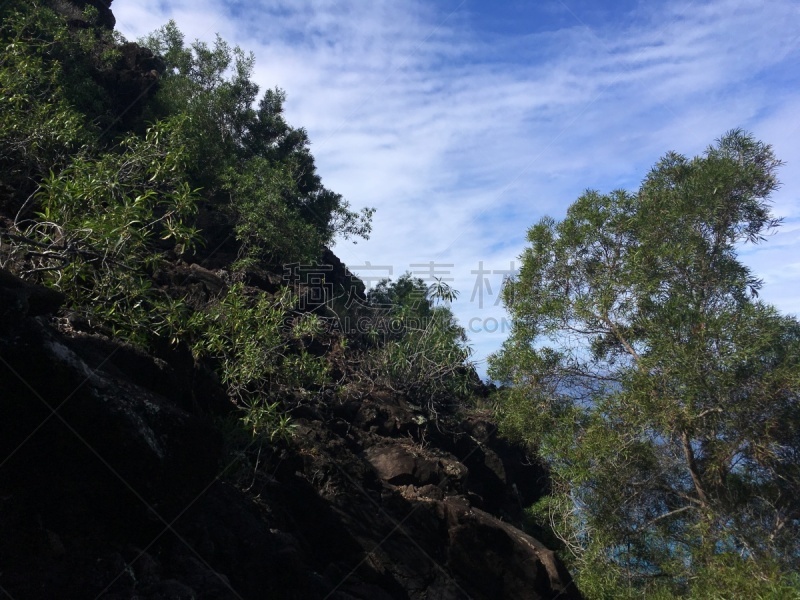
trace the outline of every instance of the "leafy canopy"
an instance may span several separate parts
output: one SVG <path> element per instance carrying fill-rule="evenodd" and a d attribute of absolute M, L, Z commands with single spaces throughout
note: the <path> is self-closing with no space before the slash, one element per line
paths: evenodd
<path fill-rule="evenodd" d="M 165 59 L 166 69 L 159 91 L 151 108 L 151 117 L 180 114 L 187 116 L 187 146 L 193 154 L 189 157 L 191 184 L 204 188 L 207 194 L 228 208 L 226 218 L 240 244 L 239 253 L 243 266 L 263 261 L 276 264 L 317 259 L 324 245 L 333 245 L 336 238 L 369 238 L 374 209 L 366 208 L 356 213 L 342 196 L 324 187 L 317 172 L 307 131 L 289 126 L 283 115 L 285 95 L 281 89 L 267 90 L 257 102 L 259 87 L 251 79 L 255 58 L 238 47 L 232 48 L 218 36 L 213 46 L 197 40 L 189 46 L 173 21 L 140 41 Z"/>
<path fill-rule="evenodd" d="M 770 147 L 737 130 L 727 134 L 701 156 L 691 159 L 671 152 L 655 165 L 636 193 L 588 191 L 571 206 L 563 222 L 546 217 L 530 229 L 519 276 L 506 287 L 504 299 L 513 321 L 512 335 L 490 360 L 490 376 L 510 386 L 501 403 L 502 423 L 507 433 L 536 445 L 552 465 L 556 493 L 535 510 L 549 521 L 571 555 L 587 593 L 621 595 L 624 590 L 684 592 L 702 587 L 703 575 L 736 563 L 767 578 L 791 572 L 800 556 L 800 323 L 756 299 L 762 283 L 736 258 L 737 245 L 760 242 L 780 222 L 771 215 L 769 197 L 777 188 L 776 170 L 780 165 Z"/>

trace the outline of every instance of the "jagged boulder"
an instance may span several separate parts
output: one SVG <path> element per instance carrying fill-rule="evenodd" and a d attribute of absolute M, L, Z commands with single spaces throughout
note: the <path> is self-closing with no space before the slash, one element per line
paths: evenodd
<path fill-rule="evenodd" d="M 503 458 L 491 448 L 502 450 L 493 428 L 484 429 L 485 422 L 468 420 L 457 427 L 420 418 L 422 410 L 402 398 L 380 390 L 363 398 L 336 406 L 320 407 L 315 415 L 306 409 L 299 423 L 296 473 L 303 473 L 326 501 L 354 544 L 348 552 L 322 542 L 317 546 L 327 548 L 325 573 L 336 588 L 358 597 L 363 586 L 379 585 L 393 597 L 414 599 L 465 598 L 580 598 L 569 575 L 550 549 L 502 518 L 521 518 L 520 487 L 506 475 L 516 470 L 512 452 L 505 452 Z M 547 479 L 543 469 L 530 463 L 530 457 L 526 457 L 534 482 Z M 492 502 L 485 502 L 474 490 L 488 490 L 494 486 Z M 496 515 L 478 508 L 498 509 Z M 464 452 L 461 457 L 447 449 Z M 542 484 L 538 496 L 548 488 Z"/>

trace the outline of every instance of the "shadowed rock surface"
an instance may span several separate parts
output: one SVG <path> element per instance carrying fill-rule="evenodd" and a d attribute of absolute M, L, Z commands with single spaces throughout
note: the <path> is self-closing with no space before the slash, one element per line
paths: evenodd
<path fill-rule="evenodd" d="M 420 408 L 385 390 L 374 389 L 346 402 L 326 393 L 290 399 L 297 430 L 291 443 L 260 448 L 258 470 L 225 470 L 232 458 L 212 417 L 227 403 L 224 392 L 202 368 L 178 357 L 156 358 L 111 338 L 74 329 L 68 319 L 44 315 L 58 307 L 59 295 L 1 274 L 0 365 L 2 423 L 0 427 L 0 586 L 15 598 L 136 598 L 152 600 L 171 598 L 404 599 L 579 598 L 569 576 L 550 550 L 513 525 L 521 519 L 521 509 L 547 490 L 547 474 L 521 450 L 496 439 L 491 421 L 478 416 L 430 423 Z M 214 287 L 219 280 L 199 271 L 193 281 Z"/>

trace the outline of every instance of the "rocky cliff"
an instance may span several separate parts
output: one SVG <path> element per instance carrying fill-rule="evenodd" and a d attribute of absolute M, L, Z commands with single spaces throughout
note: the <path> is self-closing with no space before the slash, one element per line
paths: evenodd
<path fill-rule="evenodd" d="M 423 410 L 388 390 L 367 388 L 344 402 L 327 393 L 295 397 L 290 403 L 297 430 L 290 442 L 240 446 L 221 420 L 227 397 L 210 375 L 178 353 L 164 361 L 107 336 L 84 331 L 67 315 L 58 316 L 61 295 L 2 272 L 0 279 L 0 527 L 0 588 L 14 598 L 188 599 L 193 598 L 486 599 L 578 598 L 569 576 L 550 550 L 517 527 L 522 507 L 546 491 L 546 473 L 521 450 L 498 440 L 490 419 L 477 414 L 433 421 Z M 238 460 L 246 451 L 256 462 Z"/>
<path fill-rule="evenodd" d="M 334 377 L 318 386 L 291 386 L 264 399 L 292 418 L 292 435 L 273 440 L 248 430 L 219 373 L 183 339 L 154 335 L 147 351 L 112 334 L 113 320 L 96 319 L 86 305 L 101 305 L 111 315 L 122 293 L 69 298 L 0 268 L 0 594 L 17 599 L 391 599 L 579 598 L 568 574 L 550 550 L 521 529 L 523 509 L 548 491 L 548 475 L 535 459 L 497 436 L 490 412 L 410 397 L 373 381 L 376 368 L 349 379 L 348 361 L 360 361 L 358 352 L 344 357 L 348 340 L 340 331 L 307 343 L 296 337 L 286 343 L 286 355 L 307 353 L 327 362 Z M 164 61 L 135 44 L 109 41 L 114 22 L 110 0 L 54 0 L 46 2 L 67 21 L 71 34 L 93 33 L 92 53 L 72 55 L 58 44 L 50 66 L 81 75 L 73 100 L 91 104 L 90 121 L 102 128 L 96 143 L 109 143 L 117 134 L 142 133 L 142 116 L 157 90 Z M 195 222 L 205 241 L 191 256 L 158 245 L 159 258 L 140 270 L 139 258 L 119 266 L 116 276 L 136 270 L 154 294 L 142 298 L 181 306 L 180 318 L 202 314 L 239 282 L 242 299 L 279 295 L 288 282 L 264 264 L 232 271 L 239 249 L 219 198 L 204 198 Z M 41 241 L 18 223 L 32 216 L 38 176 L 49 171 L 48 155 L 28 164 L 24 153 L 1 159 L 5 177 L 0 184 L 0 264 L 30 278 L 67 268 L 76 255 L 74 245 Z M 298 281 L 293 290 L 306 310 L 324 314 L 330 300 L 346 298 L 358 306 L 366 303 L 365 288 L 327 248 L 320 258 L 325 267 L 326 296 Z M 58 251 L 64 262 L 52 267 L 29 261 Z M 108 267 L 101 253 L 90 252 L 92 268 Z M 96 59 L 110 49 L 113 62 Z"/>

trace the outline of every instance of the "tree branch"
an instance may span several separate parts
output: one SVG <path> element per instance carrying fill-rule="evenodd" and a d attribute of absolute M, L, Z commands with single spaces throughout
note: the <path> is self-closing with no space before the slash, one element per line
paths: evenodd
<path fill-rule="evenodd" d="M 698 469 L 693 449 L 687 432 L 683 431 L 681 434 L 682 447 L 689 471 L 690 475 L 699 499 L 704 508 L 708 506 L 709 500 L 704 488 Z"/>

